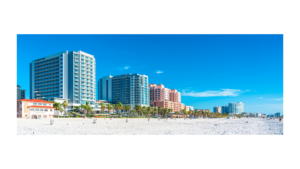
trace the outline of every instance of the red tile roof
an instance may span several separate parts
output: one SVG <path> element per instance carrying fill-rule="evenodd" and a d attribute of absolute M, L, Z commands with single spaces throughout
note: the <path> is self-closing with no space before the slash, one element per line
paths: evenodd
<path fill-rule="evenodd" d="M 32 107 L 43 108 L 56 109 L 54 107 L 48 106 L 42 106 L 36 105 L 32 105 L 27 107 Z"/>
<path fill-rule="evenodd" d="M 32 99 L 22 99 L 21 100 L 17 100 L 17 101 L 21 101 L 32 102 L 36 102 L 47 103 L 51 103 L 54 104 L 52 102 L 44 101 L 46 100 Z"/>

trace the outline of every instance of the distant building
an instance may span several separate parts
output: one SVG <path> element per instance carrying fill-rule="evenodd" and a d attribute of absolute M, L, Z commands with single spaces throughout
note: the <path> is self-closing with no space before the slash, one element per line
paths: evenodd
<path fill-rule="evenodd" d="M 229 113 L 229 107 L 226 105 L 221 107 L 221 112 L 222 114 Z"/>
<path fill-rule="evenodd" d="M 262 117 L 262 113 L 256 113 L 256 117 Z"/>
<path fill-rule="evenodd" d="M 17 85 L 17 100 L 24 99 L 25 99 L 26 95 L 25 94 L 25 90 L 21 89 L 21 86 Z"/>
<path fill-rule="evenodd" d="M 98 100 L 103 100 L 110 101 L 111 103 L 112 99 L 112 80 L 113 76 L 103 76 L 100 80 L 99 78 L 98 85 Z"/>
<path fill-rule="evenodd" d="M 216 106 L 213 108 L 213 112 L 216 113 L 221 113 L 222 111 L 221 112 L 221 107 L 220 106 Z"/>
<path fill-rule="evenodd" d="M 252 117 L 255 117 L 255 113 L 250 113 L 248 114 Z"/>
<path fill-rule="evenodd" d="M 280 117 L 280 112 L 277 112 L 277 114 L 276 112 L 274 116 L 276 117 Z"/>
<path fill-rule="evenodd" d="M 180 107 L 180 111 L 179 112 L 184 109 L 185 109 L 185 105 L 183 103 L 179 104 L 182 105 Z"/>
<path fill-rule="evenodd" d="M 210 112 L 210 110 L 208 109 L 195 109 L 195 111 L 206 112 Z"/>
<path fill-rule="evenodd" d="M 194 110 L 194 107 L 192 106 L 185 106 L 186 111 L 193 110 Z"/>
<path fill-rule="evenodd" d="M 236 103 L 229 103 L 229 113 L 238 114 L 242 113 L 243 111 L 244 113 L 244 103 L 240 102 Z"/>

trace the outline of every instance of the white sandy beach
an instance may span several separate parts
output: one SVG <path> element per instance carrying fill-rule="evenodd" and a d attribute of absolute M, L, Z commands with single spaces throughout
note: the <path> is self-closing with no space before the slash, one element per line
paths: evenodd
<path fill-rule="evenodd" d="M 97 123 L 93 125 L 93 119 L 81 119 L 54 119 L 54 125 L 50 125 L 50 119 L 17 119 L 17 134 L 20 135 L 283 135 L 283 122 L 279 123 L 278 119 L 274 120 L 258 119 L 259 118 L 226 119 L 225 118 L 219 119 L 185 119 L 168 119 L 167 122 L 163 119 L 160 120 L 156 119 L 151 119 L 148 123 L 148 119 L 129 119 L 128 123 L 126 123 L 126 119 L 119 119 L 113 118 L 111 121 L 108 117 L 106 120 L 102 119 L 97 119 Z"/>

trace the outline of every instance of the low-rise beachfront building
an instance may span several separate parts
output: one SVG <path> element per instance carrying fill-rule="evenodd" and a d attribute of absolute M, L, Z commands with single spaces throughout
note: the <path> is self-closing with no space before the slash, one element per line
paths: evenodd
<path fill-rule="evenodd" d="M 38 117 L 41 118 L 52 118 L 54 114 L 54 110 L 55 108 L 53 106 L 54 103 L 42 100 L 36 99 L 22 99 L 17 101 L 17 118 L 31 118 L 33 119 Z"/>
<path fill-rule="evenodd" d="M 182 102 L 181 104 L 180 111 L 179 112 L 184 109 L 185 109 L 185 106 Z"/>
<path fill-rule="evenodd" d="M 104 111 L 105 114 L 113 114 L 114 110 L 115 112 L 114 108 L 113 111 L 112 109 L 110 113 L 108 110 L 108 104 L 111 104 L 111 102 L 106 100 L 96 100 L 95 103 L 95 108 L 94 112 L 95 111 L 94 113 L 98 114 L 102 113 L 101 110 L 101 104 L 102 102 L 105 106 L 106 107 Z"/>
<path fill-rule="evenodd" d="M 154 107 L 156 106 L 157 108 L 161 106 L 164 109 L 165 108 L 174 110 L 171 112 L 176 112 L 176 111 L 180 112 L 181 110 L 181 103 L 177 102 L 167 101 L 152 101 L 154 102 L 150 102 L 150 106 Z"/>
<path fill-rule="evenodd" d="M 185 110 L 187 111 L 192 110 L 194 110 L 194 107 L 192 106 L 185 106 Z"/>
<path fill-rule="evenodd" d="M 195 111 L 206 112 L 210 112 L 210 110 L 208 109 L 195 109 Z"/>

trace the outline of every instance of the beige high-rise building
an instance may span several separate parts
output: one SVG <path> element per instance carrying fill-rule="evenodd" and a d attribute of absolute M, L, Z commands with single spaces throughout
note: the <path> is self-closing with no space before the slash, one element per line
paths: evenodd
<path fill-rule="evenodd" d="M 216 113 L 221 113 L 221 107 L 220 106 L 216 106 L 213 108 L 213 112 Z"/>

